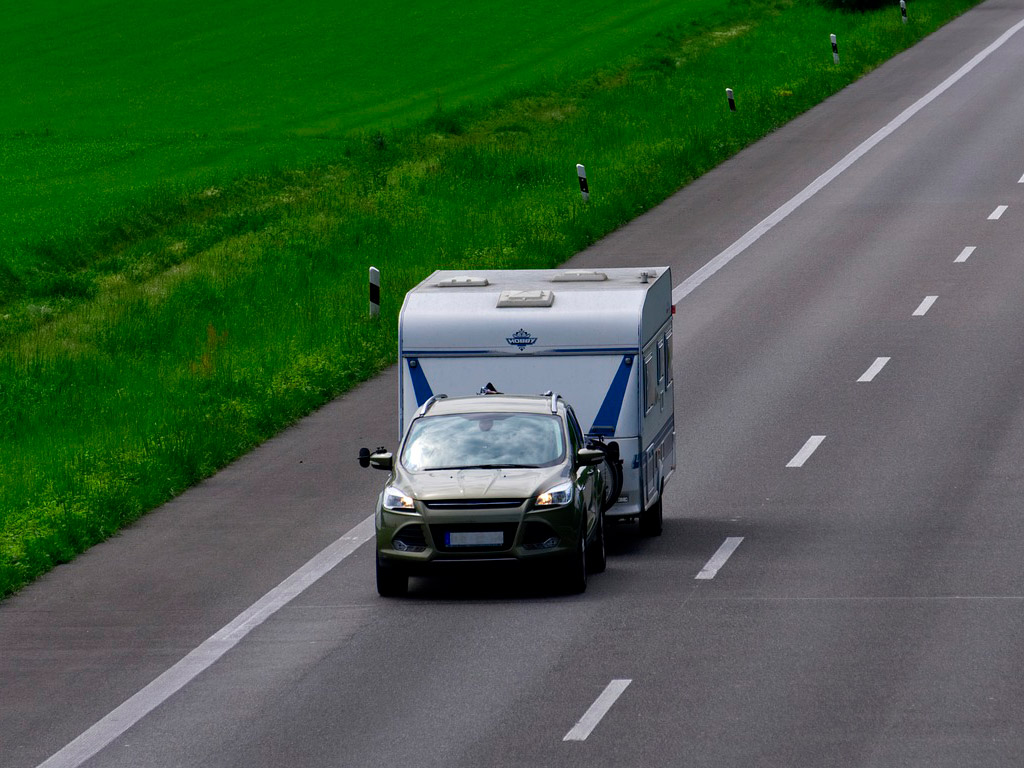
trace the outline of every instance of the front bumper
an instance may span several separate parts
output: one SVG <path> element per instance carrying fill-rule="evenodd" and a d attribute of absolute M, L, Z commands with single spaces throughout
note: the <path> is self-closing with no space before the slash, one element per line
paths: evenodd
<path fill-rule="evenodd" d="M 557 558 L 575 550 L 581 514 L 575 505 L 552 507 L 531 507 L 531 499 L 513 505 L 510 501 L 502 508 L 474 507 L 471 502 L 458 502 L 459 508 L 444 508 L 445 502 L 416 503 L 416 513 L 395 512 L 381 508 L 376 515 L 376 543 L 380 559 L 392 565 L 401 565 L 411 572 L 426 570 L 435 565 L 490 561 L 540 562 Z"/>

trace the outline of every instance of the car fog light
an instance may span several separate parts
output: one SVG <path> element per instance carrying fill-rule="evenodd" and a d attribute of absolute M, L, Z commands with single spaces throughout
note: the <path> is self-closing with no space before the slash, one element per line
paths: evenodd
<path fill-rule="evenodd" d="M 411 550 L 412 548 L 401 539 L 393 539 L 392 545 L 395 550 L 406 552 Z"/>
<path fill-rule="evenodd" d="M 539 545 L 539 549 L 547 549 L 557 547 L 560 541 L 560 538 L 554 536 L 547 539 Z"/>

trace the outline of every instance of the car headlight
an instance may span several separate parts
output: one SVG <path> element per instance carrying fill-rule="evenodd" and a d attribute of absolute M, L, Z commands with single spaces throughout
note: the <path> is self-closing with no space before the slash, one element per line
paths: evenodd
<path fill-rule="evenodd" d="M 389 486 L 385 488 L 382 501 L 384 508 L 395 511 L 415 511 L 414 500 L 402 490 L 394 486 Z"/>
<path fill-rule="evenodd" d="M 535 502 L 536 506 L 542 506 L 565 505 L 570 503 L 573 498 L 573 485 L 571 481 L 565 481 L 551 488 L 537 496 Z"/>

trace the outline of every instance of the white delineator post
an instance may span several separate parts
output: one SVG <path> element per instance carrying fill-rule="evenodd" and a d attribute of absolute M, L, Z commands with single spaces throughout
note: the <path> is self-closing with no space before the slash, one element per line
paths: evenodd
<path fill-rule="evenodd" d="M 369 267 L 369 311 L 370 317 L 378 317 L 380 308 L 380 273 L 378 269 L 374 267 Z"/>
<path fill-rule="evenodd" d="M 734 91 L 730 88 L 726 88 L 726 93 L 730 110 L 732 111 L 736 111 L 736 107 L 734 97 Z"/>
<path fill-rule="evenodd" d="M 586 203 L 589 199 L 589 191 L 586 173 L 585 166 L 581 164 L 576 165 L 582 199 Z"/>
<path fill-rule="evenodd" d="M 907 13 L 907 9 L 905 0 L 900 0 L 900 4 L 902 21 L 904 24 L 908 22 Z"/>
<path fill-rule="evenodd" d="M 831 34 L 830 39 L 833 53 L 834 63 L 839 64 L 840 60 L 837 43 L 837 38 L 835 34 Z"/>

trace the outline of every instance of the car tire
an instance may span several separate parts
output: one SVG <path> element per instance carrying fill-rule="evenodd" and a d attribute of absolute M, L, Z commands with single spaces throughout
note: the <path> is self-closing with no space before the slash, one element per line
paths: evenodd
<path fill-rule="evenodd" d="M 588 578 L 588 561 L 585 534 L 585 521 L 581 526 L 576 549 L 568 557 L 564 564 L 561 582 L 566 594 L 580 594 L 586 591 Z"/>
<path fill-rule="evenodd" d="M 639 518 L 639 525 L 640 531 L 643 535 L 652 537 L 661 535 L 663 530 L 663 485 L 656 502 L 641 512 Z"/>
<path fill-rule="evenodd" d="M 589 569 L 592 573 L 601 573 L 606 570 L 607 560 L 605 532 L 605 518 L 603 512 L 599 512 L 597 517 L 596 530 L 593 540 L 587 550 L 587 557 Z"/>
<path fill-rule="evenodd" d="M 379 595 L 383 597 L 398 597 L 405 596 L 408 591 L 408 575 L 394 566 L 382 563 L 378 554 L 376 558 L 376 584 Z"/>

